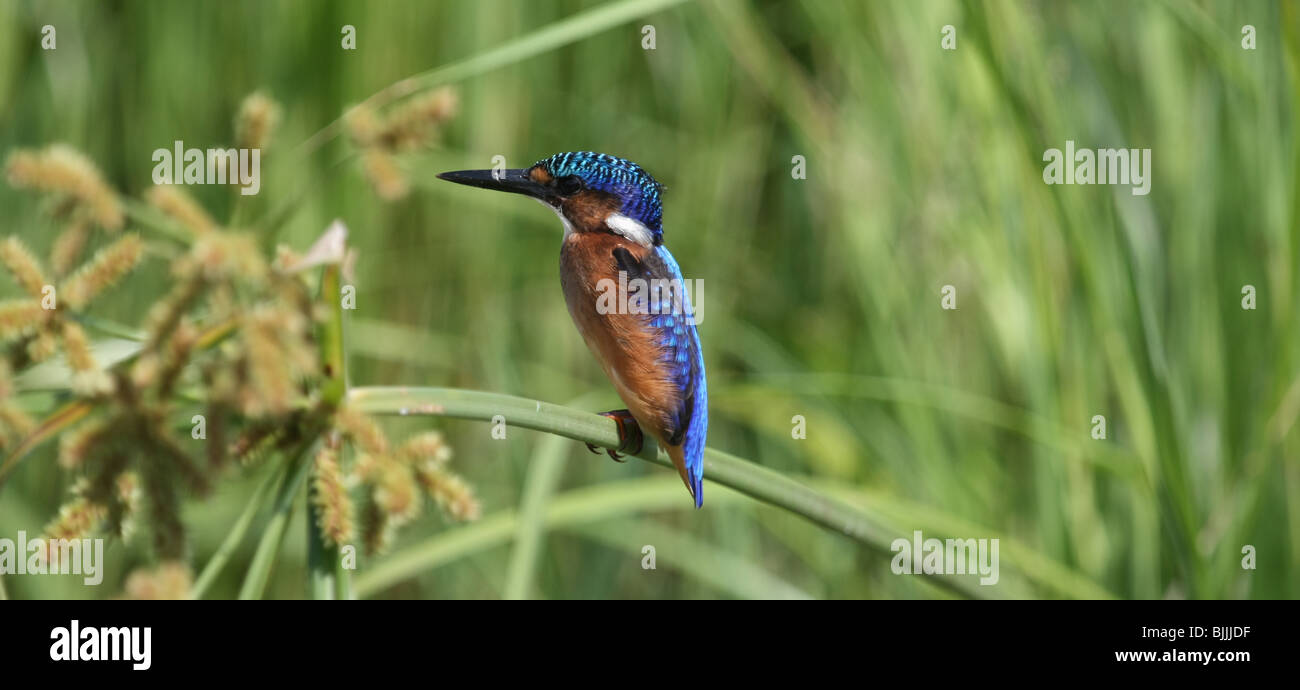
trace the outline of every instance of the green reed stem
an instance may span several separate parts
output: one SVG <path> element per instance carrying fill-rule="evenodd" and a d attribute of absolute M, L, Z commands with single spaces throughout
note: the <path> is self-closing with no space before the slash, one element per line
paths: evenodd
<path fill-rule="evenodd" d="M 221 544 L 209 559 L 203 570 L 194 582 L 190 594 L 191 599 L 200 599 L 218 576 L 234 552 L 239 546 L 257 514 L 264 504 L 265 497 L 272 487 L 281 483 L 289 463 L 282 463 L 271 471 L 261 484 L 257 487 L 247 502 L 243 511 L 232 526 Z"/>
<path fill-rule="evenodd" d="M 500 414 L 509 425 L 546 432 L 611 449 L 617 448 L 620 443 L 616 425 L 612 420 L 595 414 L 548 403 L 502 394 L 441 388 L 385 387 L 356 387 L 348 392 L 349 404 L 366 413 L 394 415 L 426 415 L 486 421 Z M 845 535 L 873 548 L 887 552 L 894 535 L 889 529 L 854 507 L 814 490 L 778 473 L 721 451 L 707 449 L 704 456 L 705 476 L 709 481 L 733 488 L 751 497 L 789 511 L 824 527 Z M 648 437 L 646 447 L 635 457 L 671 468 L 671 460 Z M 683 493 L 683 502 L 690 499 Z"/>
<path fill-rule="evenodd" d="M 470 77 L 525 60 L 580 40 L 623 23 L 681 4 L 686 0 L 623 0 L 605 4 L 556 22 L 472 57 L 408 77 L 393 83 L 372 95 L 356 107 L 379 107 L 416 92 Z M 299 147 L 299 151 L 309 155 L 339 133 L 347 113 L 317 132 Z"/>
<path fill-rule="evenodd" d="M 276 484 L 273 514 L 262 535 L 239 594 L 240 599 L 257 599 L 262 597 L 292 516 L 295 499 L 309 472 L 319 442 L 313 442 L 286 461 L 287 469 Z"/>

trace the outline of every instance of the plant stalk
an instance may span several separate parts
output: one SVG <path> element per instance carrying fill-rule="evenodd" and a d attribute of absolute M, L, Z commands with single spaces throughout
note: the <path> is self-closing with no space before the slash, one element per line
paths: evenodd
<path fill-rule="evenodd" d="M 620 444 L 616 423 L 606 417 L 561 406 L 509 395 L 444 388 L 393 387 L 355 387 L 348 392 L 348 403 L 369 414 L 406 415 L 419 414 L 484 421 L 500 414 L 509 425 L 546 432 L 615 450 Z M 876 549 L 887 550 L 894 536 L 893 532 L 858 509 L 814 490 L 778 473 L 721 451 L 706 449 L 704 459 L 705 479 L 735 489 L 751 497 L 792 512 L 814 523 L 843 534 Z M 671 460 L 648 437 L 645 446 L 635 457 L 671 468 Z M 683 488 L 683 501 L 690 500 Z"/>

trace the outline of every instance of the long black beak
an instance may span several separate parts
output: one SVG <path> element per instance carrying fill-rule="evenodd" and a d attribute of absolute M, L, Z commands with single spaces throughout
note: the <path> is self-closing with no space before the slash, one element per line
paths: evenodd
<path fill-rule="evenodd" d="M 529 177 L 527 169 L 508 169 L 506 170 L 469 170 L 448 172 L 437 175 L 437 178 L 469 186 L 524 195 L 549 203 L 556 197 L 550 188 L 534 181 Z"/>

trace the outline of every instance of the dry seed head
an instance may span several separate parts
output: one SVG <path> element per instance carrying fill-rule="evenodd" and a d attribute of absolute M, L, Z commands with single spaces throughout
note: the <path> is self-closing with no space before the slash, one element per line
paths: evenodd
<path fill-rule="evenodd" d="M 446 443 L 441 432 L 431 431 L 415 435 L 407 439 L 397 451 L 398 458 L 411 465 L 425 465 L 436 468 L 441 466 L 450 460 L 452 454 L 451 449 Z"/>
<path fill-rule="evenodd" d="M 64 194 L 74 199 L 101 226 L 110 230 L 120 229 L 124 223 L 124 213 L 116 195 L 101 178 L 97 169 L 84 155 L 65 145 L 53 145 L 41 151 L 19 150 L 10 155 L 6 167 L 6 174 L 12 186 Z"/>
<path fill-rule="evenodd" d="M 62 331 L 65 353 L 70 368 L 75 372 L 85 372 L 95 370 L 97 366 L 92 354 L 87 336 L 85 332 L 78 323 L 66 319 L 62 324 Z"/>
<path fill-rule="evenodd" d="M 63 320 L 62 325 L 63 345 L 68 364 L 73 372 L 71 389 L 79 395 L 90 396 L 110 392 L 113 386 L 111 378 L 97 366 L 92 354 L 87 336 L 79 324 L 69 320 Z"/>
<path fill-rule="evenodd" d="M 350 541 L 353 533 L 353 505 L 347 490 L 339 464 L 337 452 L 327 448 L 322 448 L 315 458 L 315 476 L 313 482 L 312 500 L 318 509 L 320 518 L 319 527 L 324 538 L 329 543 L 341 546 Z"/>
<path fill-rule="evenodd" d="M 56 352 L 58 343 L 57 339 L 52 333 L 42 330 L 27 344 L 27 352 L 30 359 L 34 362 L 41 362 L 47 359 Z"/>
<path fill-rule="evenodd" d="M 188 275 L 173 285 L 171 292 L 152 306 L 147 319 L 148 342 L 147 349 L 156 351 L 158 344 L 167 340 L 180 323 L 185 312 L 194 300 L 198 298 L 204 287 L 203 281 L 197 275 Z"/>
<path fill-rule="evenodd" d="M 388 440 L 379 426 L 372 418 L 352 408 L 345 406 L 336 411 L 334 425 L 349 438 L 359 449 L 365 453 L 377 456 L 387 455 L 389 446 Z"/>
<path fill-rule="evenodd" d="M 6 341 L 35 332 L 38 326 L 42 324 L 51 312 L 43 309 L 39 301 L 28 299 L 17 299 L 0 302 L 0 342 Z"/>
<path fill-rule="evenodd" d="M 64 547 L 71 540 L 87 537 L 103 520 L 108 512 L 103 506 L 96 504 L 81 496 L 76 496 L 60 508 L 57 517 L 45 526 L 43 537 L 45 548 L 44 556 L 51 569 L 58 569 L 61 555 L 65 550 L 58 542 L 65 541 Z M 75 546 L 76 542 L 72 542 L 74 550 L 80 546 Z"/>
<path fill-rule="evenodd" d="M 347 484 L 353 484 L 357 482 L 368 482 L 377 476 L 380 461 L 378 457 L 365 452 L 359 452 L 353 464 L 352 471 L 347 480 Z"/>
<path fill-rule="evenodd" d="M 181 562 L 172 561 L 163 563 L 151 570 L 138 569 L 128 577 L 125 587 L 124 598 L 135 600 L 175 600 L 188 598 L 192 583 L 192 575 L 188 567 Z"/>
<path fill-rule="evenodd" d="M 398 166 L 394 158 L 387 152 L 378 148 L 366 149 L 363 155 L 363 164 L 366 174 L 378 196 L 385 200 L 390 201 L 401 199 L 407 195 L 409 188 L 405 175 Z"/>
<path fill-rule="evenodd" d="M 457 107 L 457 97 L 455 91 L 447 86 L 414 98 L 404 105 L 392 112 L 379 136 L 384 146 L 390 151 L 402 151 L 412 149 L 430 142 L 437 127 L 452 117 Z"/>
<path fill-rule="evenodd" d="M 468 483 L 458 476 L 445 470 L 432 470 L 421 468 L 416 472 L 420 482 L 428 494 L 432 497 L 451 519 L 458 521 L 471 521 L 477 519 L 481 513 L 481 506 Z"/>
<path fill-rule="evenodd" d="M 67 469 L 72 469 L 83 465 L 88 455 L 95 450 L 95 446 L 102 440 L 102 435 L 105 429 L 101 422 L 88 422 L 62 434 L 59 439 L 59 450 L 58 461 L 61 466 Z"/>
<path fill-rule="evenodd" d="M 438 124 L 443 124 L 455 117 L 459 109 L 459 97 L 457 91 L 451 87 L 443 87 L 434 91 L 424 105 L 429 116 Z"/>
<path fill-rule="evenodd" d="M 395 528 L 391 521 L 391 517 L 372 500 L 367 502 L 363 513 L 362 526 L 362 539 L 367 552 L 373 554 L 384 552 L 391 544 Z"/>
<path fill-rule="evenodd" d="M 265 414 L 282 414 L 289 411 L 292 404 L 295 390 L 294 377 L 298 369 L 287 343 L 295 334 L 285 332 L 293 328 L 287 323 L 292 321 L 283 311 L 268 307 L 260 307 L 245 317 L 240 330 L 250 373 L 247 387 L 242 393 L 243 407 L 249 416 L 261 416 Z"/>
<path fill-rule="evenodd" d="M 51 264 L 55 274 L 61 276 L 65 274 L 75 266 L 89 238 L 90 230 L 87 222 L 83 220 L 73 220 L 67 227 L 56 239 L 51 249 Z"/>
<path fill-rule="evenodd" d="M 233 443 L 230 450 L 231 454 L 245 466 L 251 466 L 265 457 L 280 444 L 284 437 L 285 433 L 284 427 L 275 427 L 255 425 L 251 428 L 247 429 Z"/>
<path fill-rule="evenodd" d="M 0 447 L 6 446 L 10 440 L 24 437 L 32 431 L 36 425 L 35 421 L 20 409 L 3 401 L 0 401 Z"/>
<path fill-rule="evenodd" d="M 355 144 L 360 147 L 365 148 L 374 144 L 378 137 L 382 126 L 376 114 L 367 106 L 361 105 L 349 109 L 345 116 L 345 123 L 350 136 Z"/>
<path fill-rule="evenodd" d="M 262 92 L 255 92 L 244 99 L 239 110 L 236 123 L 236 136 L 240 147 L 246 149 L 263 149 L 269 146 L 273 131 L 278 123 L 280 115 L 279 106 Z"/>
<path fill-rule="evenodd" d="M 88 535 L 96 528 L 106 515 L 106 509 L 82 496 L 77 496 L 61 507 L 56 518 L 45 527 L 44 532 L 46 540 L 71 539 L 77 539 Z"/>
<path fill-rule="evenodd" d="M 278 271 L 285 272 L 290 272 L 301 261 L 301 257 L 291 248 L 283 244 L 279 244 L 276 249 L 276 256 L 272 263 L 272 268 Z"/>
<path fill-rule="evenodd" d="M 175 185 L 157 185 L 146 192 L 146 198 L 152 205 L 196 234 L 203 234 L 216 229 L 216 223 L 207 213 L 191 196 Z"/>
<path fill-rule="evenodd" d="M 33 298 L 40 299 L 45 286 L 50 284 L 37 260 L 17 237 L 12 236 L 0 243 L 0 260 L 8 270 L 18 285 Z"/>
<path fill-rule="evenodd" d="M 395 526 L 404 524 L 417 516 L 420 510 L 420 497 L 415 477 L 409 468 L 402 465 L 391 458 L 383 458 L 375 478 L 373 500 L 390 518 L 390 522 Z"/>
<path fill-rule="evenodd" d="M 162 366 L 160 356 L 153 352 L 145 352 L 135 361 L 130 370 L 131 383 L 136 389 L 141 390 L 153 387 L 158 381 Z"/>
<path fill-rule="evenodd" d="M 123 539 L 128 539 L 135 532 L 135 517 L 139 510 L 142 495 L 139 478 L 134 472 L 128 471 L 118 475 L 116 482 L 117 500 L 116 504 L 119 510 L 117 514 L 117 522 L 118 536 Z"/>
<path fill-rule="evenodd" d="M 162 344 L 163 351 L 160 355 L 161 365 L 158 376 L 158 392 L 160 396 L 168 396 L 191 356 L 193 347 L 200 334 L 197 328 L 186 318 L 181 318 L 169 337 Z"/>
<path fill-rule="evenodd" d="M 255 239 L 246 233 L 230 232 L 212 232 L 204 235 L 197 240 L 189 256 L 190 261 L 185 261 L 180 264 L 182 275 L 196 268 L 204 279 L 211 281 L 238 279 L 248 283 L 258 283 L 265 279 L 267 271 L 266 263 L 261 256 Z"/>
<path fill-rule="evenodd" d="M 168 341 L 167 356 L 169 364 L 174 366 L 178 360 L 187 358 L 189 353 L 198 341 L 201 333 L 197 326 L 186 317 L 182 317 L 173 330 L 171 337 Z"/>
<path fill-rule="evenodd" d="M 130 234 L 101 249 L 94 257 L 66 279 L 58 293 L 61 300 L 73 309 L 81 309 L 107 288 L 115 284 L 138 264 L 143 252 L 143 243 L 138 235 Z"/>

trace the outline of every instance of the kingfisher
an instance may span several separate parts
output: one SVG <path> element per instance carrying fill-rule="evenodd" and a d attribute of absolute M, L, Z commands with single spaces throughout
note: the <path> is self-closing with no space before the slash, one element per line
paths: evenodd
<path fill-rule="evenodd" d="M 523 169 L 469 170 L 441 173 L 438 178 L 460 184 L 528 196 L 556 212 L 564 228 L 560 254 L 560 281 L 569 313 L 586 344 L 628 408 L 601 413 L 617 422 L 620 444 L 607 453 L 620 462 L 622 453 L 639 454 L 647 430 L 666 450 L 698 509 L 702 504 L 703 456 L 708 419 L 705 368 L 693 310 L 677 261 L 664 244 L 661 199 L 664 187 L 637 164 L 616 156 L 586 151 L 555 154 Z M 614 300 L 610 289 L 630 285 L 628 292 Z"/>

